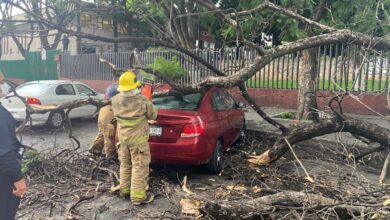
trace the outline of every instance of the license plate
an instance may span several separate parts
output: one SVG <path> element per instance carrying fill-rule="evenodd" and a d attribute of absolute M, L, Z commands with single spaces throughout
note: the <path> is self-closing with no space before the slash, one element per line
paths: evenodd
<path fill-rule="evenodd" d="M 149 135 L 152 136 L 161 136 L 162 134 L 162 127 L 154 126 L 150 126 L 149 129 Z"/>

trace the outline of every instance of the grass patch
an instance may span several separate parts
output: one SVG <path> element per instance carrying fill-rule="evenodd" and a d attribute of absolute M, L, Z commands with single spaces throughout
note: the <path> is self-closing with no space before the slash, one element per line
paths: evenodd
<path fill-rule="evenodd" d="M 298 89 L 299 85 L 297 81 L 285 80 L 255 80 L 251 79 L 246 82 L 247 88 L 263 88 L 286 89 Z M 340 86 L 344 90 L 348 89 L 348 91 L 355 91 L 358 89 L 353 89 L 353 81 L 348 81 L 348 83 L 344 82 L 336 81 L 337 85 L 334 84 L 333 81 L 325 80 L 319 80 L 317 86 L 318 90 L 330 91 L 333 90 L 337 91 L 340 90 Z M 381 81 L 369 79 L 364 87 L 362 82 L 360 87 L 363 91 L 365 90 L 371 92 L 375 92 L 384 91 L 384 89 L 390 85 L 390 80 L 386 82 L 387 81 Z M 359 82 L 358 81 L 354 87 L 358 88 Z"/>
<path fill-rule="evenodd" d="M 277 118 L 286 119 L 294 119 L 295 115 L 295 113 L 291 112 L 283 112 L 279 114 L 278 113 Z"/>

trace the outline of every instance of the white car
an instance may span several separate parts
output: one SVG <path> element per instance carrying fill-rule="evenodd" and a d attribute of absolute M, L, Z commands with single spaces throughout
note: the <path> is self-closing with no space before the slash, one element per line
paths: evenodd
<path fill-rule="evenodd" d="M 34 81 L 25 83 L 20 85 L 16 88 L 16 92 L 30 104 L 45 105 L 53 105 L 51 104 L 59 105 L 61 104 L 91 97 L 102 100 L 104 99 L 104 95 L 98 93 L 85 84 L 76 81 L 60 80 L 44 80 L 40 81 Z M 24 121 L 26 115 L 25 110 L 25 106 L 19 98 L 15 97 L 11 97 L 12 93 L 7 96 L 0 99 L 1 104 L 12 114 L 16 121 Z M 49 127 L 58 128 L 63 125 L 65 117 L 65 111 L 54 111 L 46 114 L 34 114 L 31 116 L 34 124 L 39 124 L 46 123 Z M 69 114 L 70 119 L 86 117 L 93 117 L 97 109 L 94 105 L 86 105 L 71 110 Z"/>
<path fill-rule="evenodd" d="M 0 98 L 5 96 L 9 94 L 11 92 L 11 88 L 13 87 L 17 87 L 17 84 L 10 81 L 6 82 L 4 82 L 0 84 Z"/>

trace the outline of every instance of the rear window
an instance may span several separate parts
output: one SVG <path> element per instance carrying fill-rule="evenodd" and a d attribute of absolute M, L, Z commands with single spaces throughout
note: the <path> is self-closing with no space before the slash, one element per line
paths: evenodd
<path fill-rule="evenodd" d="M 23 84 L 16 88 L 17 93 L 20 94 L 40 94 L 44 92 L 45 90 L 49 88 L 51 84 L 45 83 L 26 83 L 28 84 Z"/>
<path fill-rule="evenodd" d="M 192 111 L 196 110 L 199 106 L 202 97 L 202 93 L 195 93 L 193 94 L 183 95 L 169 96 L 163 97 L 153 98 L 153 104 L 159 109 L 165 109 L 184 110 L 188 110 Z"/>

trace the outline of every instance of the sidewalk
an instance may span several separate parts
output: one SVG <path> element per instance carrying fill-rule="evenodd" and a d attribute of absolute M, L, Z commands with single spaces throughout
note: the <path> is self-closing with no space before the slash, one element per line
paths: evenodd
<path fill-rule="evenodd" d="M 280 130 L 270 124 L 260 117 L 252 108 L 249 107 L 245 109 L 246 125 L 247 129 L 251 130 L 260 131 L 266 132 L 274 134 L 281 134 Z M 351 134 L 347 133 L 335 133 L 331 134 L 318 137 L 314 139 L 325 140 L 334 142 L 341 141 L 341 143 L 350 145 L 361 144 L 361 141 L 354 138 Z M 384 118 L 379 116 L 361 115 L 348 114 L 349 116 L 376 124 L 385 128 L 390 129 L 390 118 Z M 271 107 L 263 107 L 262 109 L 271 117 L 275 116 L 283 112 L 296 112 L 296 109 L 286 109 Z M 291 120 L 287 119 L 281 119 L 282 123 L 287 126 Z"/>

